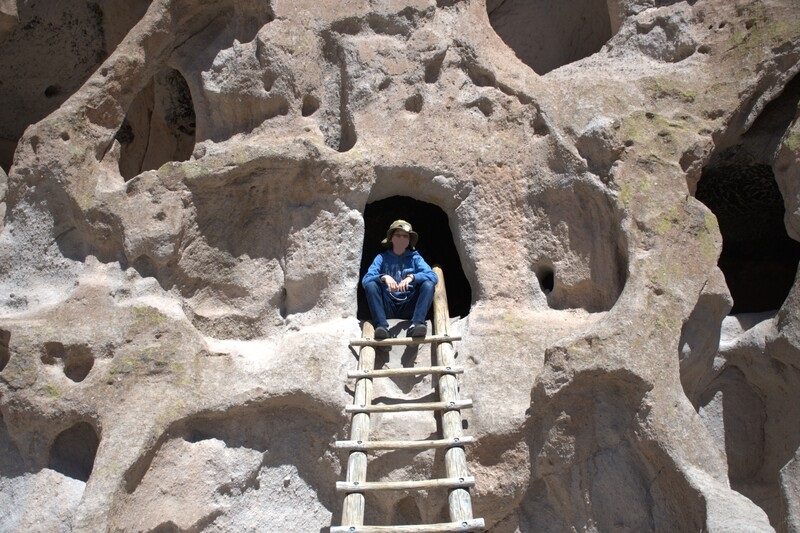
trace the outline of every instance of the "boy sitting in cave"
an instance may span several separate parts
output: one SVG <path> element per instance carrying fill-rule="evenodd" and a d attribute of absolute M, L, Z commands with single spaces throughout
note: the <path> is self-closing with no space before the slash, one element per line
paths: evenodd
<path fill-rule="evenodd" d="M 380 340 L 391 337 L 387 318 L 411 319 L 412 324 L 408 331 L 408 336 L 417 338 L 425 337 L 427 332 L 426 317 L 433 300 L 435 286 L 438 282 L 438 276 L 415 249 L 419 236 L 405 220 L 396 220 L 390 226 L 381 244 L 389 249 L 377 255 L 362 279 L 363 286 L 375 328 L 374 338 Z"/>

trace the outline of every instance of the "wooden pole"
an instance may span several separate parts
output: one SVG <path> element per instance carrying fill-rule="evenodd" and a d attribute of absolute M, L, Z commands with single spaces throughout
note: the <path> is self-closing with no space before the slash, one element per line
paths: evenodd
<path fill-rule="evenodd" d="M 443 272 L 440 267 L 433 267 L 438 276 L 439 281 L 435 289 L 434 302 L 434 334 L 439 335 L 449 335 L 449 326 L 450 320 Z M 471 520 L 473 518 L 471 498 L 468 488 L 456 488 L 449 491 L 448 495 L 450 519 L 455 522 Z M 460 447 L 451 447 L 445 453 L 445 462 L 446 476 L 450 478 L 468 478 L 468 469 L 464 449 Z M 457 410 L 442 412 L 442 437 L 446 439 L 463 436 L 461 412 Z M 439 377 L 439 392 L 440 400 L 446 402 L 458 402 L 458 385 L 457 378 L 453 375 L 444 374 Z M 436 347 L 436 366 L 455 366 L 455 351 L 451 342 L 439 342 Z"/>
<path fill-rule="evenodd" d="M 342 518 L 342 526 L 362 526 L 364 522 L 365 498 L 363 493 L 349 493 L 344 498 Z M 349 454 L 347 472 L 347 482 L 365 483 L 367 476 L 367 454 L 363 451 L 354 451 Z M 350 439 L 357 441 L 369 441 L 370 423 L 370 413 L 356 413 L 352 416 Z M 361 378 L 356 381 L 354 392 L 354 403 L 358 405 L 370 405 L 372 401 L 372 389 L 373 383 L 371 378 Z M 363 346 L 359 352 L 359 370 L 374 370 L 375 358 L 375 349 L 371 346 Z M 370 339 L 374 337 L 374 328 L 371 323 L 365 321 L 362 330 L 362 336 Z"/>

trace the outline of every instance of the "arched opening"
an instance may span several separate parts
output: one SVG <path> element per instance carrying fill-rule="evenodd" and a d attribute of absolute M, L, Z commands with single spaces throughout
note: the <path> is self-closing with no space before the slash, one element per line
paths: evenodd
<path fill-rule="evenodd" d="M 767 105 L 747 132 L 718 151 L 703 170 L 696 191 L 696 198 L 705 204 L 717 217 L 723 241 L 723 248 L 718 262 L 734 302 L 731 314 L 772 311 L 782 306 L 794 282 L 800 257 L 800 244 L 788 236 L 785 219 L 785 204 L 775 177 L 775 156 L 786 133 L 796 116 L 800 97 L 800 76 L 796 76 L 784 89 L 781 94 Z"/>
<path fill-rule="evenodd" d="M 66 476 L 86 482 L 92 471 L 99 443 L 98 435 L 92 425 L 86 422 L 80 422 L 65 430 L 58 435 L 51 446 L 48 467 Z"/>
<path fill-rule="evenodd" d="M 737 158 L 740 147 L 735 147 L 725 152 L 714 162 L 705 169 L 698 184 L 696 195 L 717 217 L 723 240 L 723 247 L 718 264 L 724 275 L 733 300 L 732 314 L 768 311 L 780 308 L 793 285 L 800 256 L 800 244 L 789 237 L 784 224 L 784 203 L 770 166 Z"/>
<path fill-rule="evenodd" d="M 116 135 L 116 139 L 121 145 L 119 166 L 121 174 L 126 181 L 144 171 L 158 168 L 167 162 L 188 160 L 194 150 L 195 140 L 196 118 L 191 95 L 187 82 L 178 71 L 171 69 L 162 69 L 151 81 L 132 103 L 125 118 Z"/>
<path fill-rule="evenodd" d="M 451 317 L 464 317 L 469 313 L 472 297 L 471 288 L 463 270 L 450 228 L 447 214 L 436 205 L 402 196 L 394 196 L 367 204 L 364 214 L 365 231 L 359 280 L 363 277 L 376 255 L 384 250 L 380 243 L 385 238 L 387 229 L 395 219 L 404 219 L 411 223 L 414 229 L 419 235 L 419 241 L 416 248 L 430 266 L 438 265 L 443 269 L 447 291 L 449 313 Z M 363 291 L 359 282 L 358 293 L 358 319 L 370 320 L 369 310 Z"/>
<path fill-rule="evenodd" d="M 608 0 L 574 0 L 566 7 L 559 0 L 488 0 L 487 7 L 490 24 L 501 39 L 515 52 L 518 58 L 540 75 L 596 53 L 613 36 Z"/>

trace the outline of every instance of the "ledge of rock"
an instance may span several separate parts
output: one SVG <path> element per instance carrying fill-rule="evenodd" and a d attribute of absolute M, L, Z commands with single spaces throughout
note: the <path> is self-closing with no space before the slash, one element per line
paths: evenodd
<path fill-rule="evenodd" d="M 335 490 L 348 461 L 332 444 L 348 438 L 353 388 L 345 379 L 360 357 L 348 344 L 369 314 L 358 283 L 392 220 L 406 218 L 420 234 L 419 252 L 444 270 L 462 395 L 475 401 L 462 426 L 477 441 L 467 448 L 473 510 L 490 531 L 798 531 L 800 491 L 800 290 L 795 280 L 800 252 L 800 13 L 794 0 L 689 1 L 581 0 L 565 11 L 558 3 L 515 0 L 393 0 L 385 2 L 178 0 L 43 3 L 0 0 L 0 408 L 0 502 L 14 511 L 0 516 L 0 530 L 59 529 L 82 531 L 318 531 L 341 523 L 343 499 Z M 404 492 L 367 498 L 366 522 L 381 525 L 448 522 L 446 490 L 423 496 Z M 371 480 L 444 478 L 442 452 L 380 452 L 370 463 Z M 371 439 L 434 438 L 441 422 L 426 413 L 374 414 Z M 402 377 L 375 388 L 388 403 L 434 395 L 432 380 Z M 396 350 L 377 362 L 388 367 L 431 363 L 431 353 Z"/>

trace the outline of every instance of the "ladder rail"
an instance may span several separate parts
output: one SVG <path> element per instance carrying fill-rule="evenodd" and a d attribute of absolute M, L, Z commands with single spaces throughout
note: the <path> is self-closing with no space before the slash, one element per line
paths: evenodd
<path fill-rule="evenodd" d="M 434 323 L 433 327 L 435 335 L 449 335 L 450 320 L 443 270 L 438 266 L 434 268 L 439 280 L 435 289 L 433 307 Z M 457 522 L 473 519 L 471 496 L 469 490 L 464 488 L 455 488 L 449 491 L 448 498 L 450 521 Z M 465 452 L 463 448 L 457 447 L 447 448 L 445 455 L 445 470 L 448 477 L 460 478 L 468 476 L 468 471 Z M 442 412 L 441 418 L 442 438 L 454 438 L 463 436 L 461 412 L 456 410 Z M 458 382 L 454 375 L 443 374 L 439 378 L 439 387 L 440 400 L 447 402 L 458 402 Z M 451 343 L 440 343 L 435 345 L 436 349 L 436 359 L 435 364 L 439 366 L 453 366 L 455 362 L 455 351 Z"/>
<path fill-rule="evenodd" d="M 365 497 L 363 493 L 348 493 L 344 498 L 342 514 L 342 523 L 357 526 L 363 525 L 365 509 Z M 351 452 L 348 458 L 346 481 L 351 482 L 366 483 L 368 457 L 366 451 L 355 450 Z M 370 429 L 370 414 L 365 412 L 353 413 L 350 436 L 351 440 L 368 440 Z M 365 405 L 370 405 L 372 401 L 372 380 L 366 379 L 356 380 L 354 392 L 355 401 Z M 360 350 L 359 363 L 359 370 L 367 370 L 374 369 L 375 353 L 374 347 L 366 346 Z M 362 328 L 362 334 L 366 337 L 374 337 L 374 328 L 371 323 L 365 322 Z"/>

